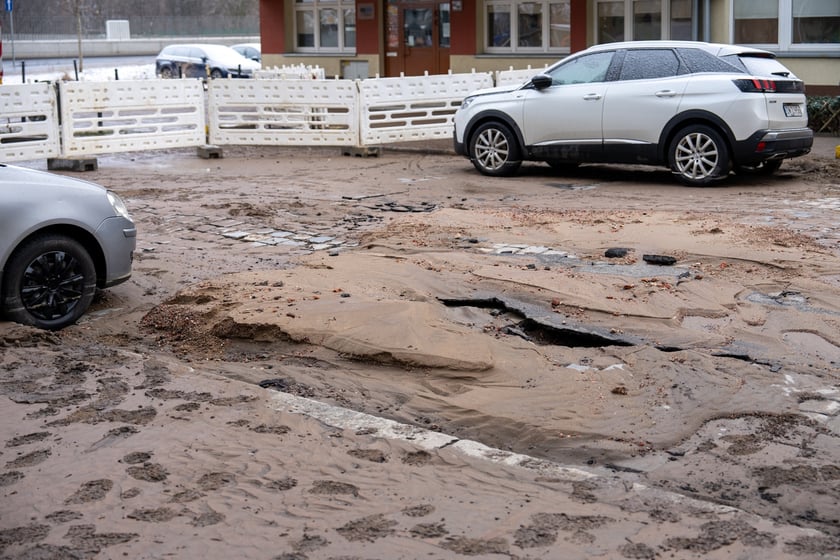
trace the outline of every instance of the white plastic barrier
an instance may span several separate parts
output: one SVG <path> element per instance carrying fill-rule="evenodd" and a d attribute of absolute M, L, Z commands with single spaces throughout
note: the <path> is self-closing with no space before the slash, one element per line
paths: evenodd
<path fill-rule="evenodd" d="M 281 67 L 264 68 L 255 72 L 254 77 L 258 79 L 325 79 L 325 71 L 322 67 L 299 64 L 301 65 L 285 65 Z"/>
<path fill-rule="evenodd" d="M 409 77 L 368 79 L 359 81 L 361 110 L 361 144 L 365 145 L 433 139 L 450 139 L 453 133 L 452 118 L 465 96 L 475 90 L 492 86 L 492 76 L 488 73 L 470 73 Z"/>
<path fill-rule="evenodd" d="M 10 85 L 0 85 L 0 162 L 20 161 L 58 156 L 60 152 L 60 131 L 58 118 L 55 87 L 48 83 L 36 83 L 34 84 Z"/>
<path fill-rule="evenodd" d="M 547 67 L 533 69 L 529 65 L 527 69 L 514 70 L 512 67 L 508 70 L 504 71 L 497 71 L 495 81 L 497 86 L 518 85 L 525 83 L 532 78 L 532 77 L 545 71 Z"/>
<path fill-rule="evenodd" d="M 96 82 L 62 82 L 59 91 L 61 106 L 63 150 L 65 157 L 166 148 L 199 146 L 205 143 L 205 109 L 203 83 L 198 80 L 151 80 Z"/>
<path fill-rule="evenodd" d="M 209 139 L 211 144 L 256 145 L 317 145 L 358 146 L 358 94 L 355 81 L 345 80 L 261 80 L 211 80 L 208 86 Z"/>

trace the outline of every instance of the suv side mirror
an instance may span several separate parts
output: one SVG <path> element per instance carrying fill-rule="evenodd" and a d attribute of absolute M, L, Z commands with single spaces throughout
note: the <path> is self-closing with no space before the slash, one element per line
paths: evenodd
<path fill-rule="evenodd" d="M 547 75 L 543 74 L 539 74 L 533 77 L 532 77 L 530 81 L 533 86 L 538 90 L 546 89 L 552 85 L 553 81 L 551 77 Z"/>

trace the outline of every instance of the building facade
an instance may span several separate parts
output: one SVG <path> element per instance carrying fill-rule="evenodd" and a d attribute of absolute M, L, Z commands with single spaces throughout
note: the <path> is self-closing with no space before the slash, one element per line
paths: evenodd
<path fill-rule="evenodd" d="M 748 45 L 771 50 L 807 84 L 809 95 L 840 95 L 840 0 L 337 0 L 260 0 L 260 27 L 264 67 L 304 64 L 322 66 L 328 75 L 349 78 L 470 72 L 505 70 L 509 68 L 539 68 L 591 45 L 615 41 L 659 39 L 697 40 Z"/>

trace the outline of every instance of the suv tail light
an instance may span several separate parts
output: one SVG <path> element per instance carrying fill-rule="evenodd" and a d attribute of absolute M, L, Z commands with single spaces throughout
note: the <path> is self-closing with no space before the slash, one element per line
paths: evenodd
<path fill-rule="evenodd" d="M 732 81 L 742 92 L 757 93 L 805 93 L 804 83 L 799 80 L 773 80 L 758 78 L 751 78 L 747 79 L 737 79 Z"/>
<path fill-rule="evenodd" d="M 754 78 L 750 79 L 737 79 L 732 81 L 742 92 L 757 93 L 772 93 L 776 91 L 776 83 L 772 80 Z"/>

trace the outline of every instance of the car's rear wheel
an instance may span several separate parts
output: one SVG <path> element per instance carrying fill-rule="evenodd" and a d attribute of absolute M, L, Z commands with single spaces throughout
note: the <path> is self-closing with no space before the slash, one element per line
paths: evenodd
<path fill-rule="evenodd" d="M 777 171 L 778 171 L 782 164 L 783 160 L 781 159 L 775 159 L 773 160 L 767 160 L 756 165 L 735 165 L 734 168 L 736 173 L 743 175 L 760 175 L 764 176 L 771 175 Z"/>
<path fill-rule="evenodd" d="M 521 164 L 520 150 L 515 135 L 506 125 L 496 122 L 489 122 L 479 126 L 471 138 L 470 151 L 471 160 L 478 171 L 485 175 L 494 176 L 508 176 L 514 174 L 519 168 Z"/>
<path fill-rule="evenodd" d="M 220 69 L 216 68 L 213 68 L 210 73 L 210 77 L 216 79 L 221 78 L 223 77 L 223 73 Z"/>
<path fill-rule="evenodd" d="M 29 240 L 19 247 L 8 261 L 4 275 L 2 294 L 2 307 L 5 315 L 11 320 L 41 328 L 55 330 L 74 323 L 90 306 L 96 292 L 96 272 L 94 263 L 88 252 L 77 240 L 61 235 L 45 235 Z"/>
<path fill-rule="evenodd" d="M 691 125 L 681 130 L 673 139 L 669 147 L 669 164 L 672 170 L 684 184 L 695 186 L 705 186 L 719 181 L 727 177 L 730 167 L 730 160 L 728 148 L 722 136 L 714 129 L 705 125 Z"/>

